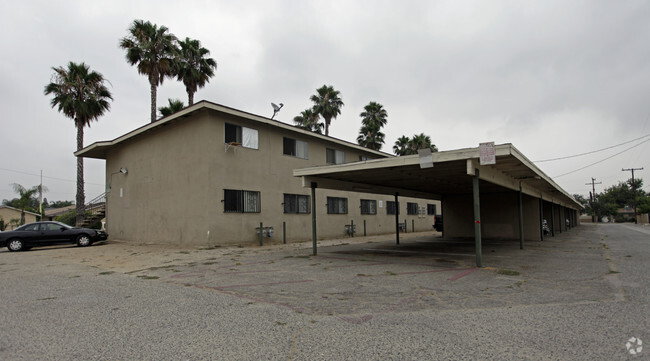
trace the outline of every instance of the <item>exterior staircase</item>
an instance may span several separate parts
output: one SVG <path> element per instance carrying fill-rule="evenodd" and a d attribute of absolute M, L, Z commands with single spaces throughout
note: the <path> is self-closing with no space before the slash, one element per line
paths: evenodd
<path fill-rule="evenodd" d="M 104 193 L 99 196 L 88 202 L 85 206 L 85 216 L 83 220 L 78 227 L 83 228 L 87 227 L 98 220 L 103 219 L 106 214 L 106 193 Z"/>

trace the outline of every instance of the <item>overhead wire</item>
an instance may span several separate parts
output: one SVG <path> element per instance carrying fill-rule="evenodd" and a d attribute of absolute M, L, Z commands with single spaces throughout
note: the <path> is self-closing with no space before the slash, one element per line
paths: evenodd
<path fill-rule="evenodd" d="M 645 138 L 650 137 L 650 133 L 643 136 L 629 141 L 628 141 L 615 145 L 600 149 L 592 151 L 574 155 L 556 158 L 548 159 L 533 161 L 535 163 L 554 161 L 568 159 L 577 157 L 596 153 L 614 148 L 627 144 L 640 140 Z"/>
<path fill-rule="evenodd" d="M 622 151 L 608 157 L 575 170 L 559 175 L 552 177 L 553 178 L 557 178 L 574 173 L 592 166 L 603 162 L 621 154 L 639 146 L 646 143 L 650 141 L 650 139 L 648 139 L 644 141 L 627 148 Z M 641 139 L 648 136 L 643 136 L 645 137 L 639 138 L 640 139 Z"/>

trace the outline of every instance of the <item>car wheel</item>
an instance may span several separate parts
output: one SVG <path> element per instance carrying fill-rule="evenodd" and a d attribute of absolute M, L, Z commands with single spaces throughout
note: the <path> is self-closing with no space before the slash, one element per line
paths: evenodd
<path fill-rule="evenodd" d="M 26 248 L 23 241 L 19 239 L 12 239 L 8 241 L 7 246 L 8 250 L 14 252 L 20 251 L 25 249 Z"/>
<path fill-rule="evenodd" d="M 85 234 L 84 234 L 77 236 L 77 245 L 81 247 L 89 246 L 91 244 L 91 240 L 89 236 Z"/>

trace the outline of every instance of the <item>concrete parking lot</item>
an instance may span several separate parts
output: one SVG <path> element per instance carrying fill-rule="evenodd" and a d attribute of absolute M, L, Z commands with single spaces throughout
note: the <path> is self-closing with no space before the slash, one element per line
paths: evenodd
<path fill-rule="evenodd" d="M 0 312 L 0 359 L 26 359 L 239 359 L 324 360 L 519 359 L 647 359 L 649 349 L 633 355 L 625 344 L 633 337 L 649 340 L 649 279 L 646 260 L 650 254 L 648 227 L 628 225 L 583 225 L 541 242 L 527 242 L 521 251 L 518 242 L 484 240 L 484 268 L 475 268 L 473 240 L 445 240 L 432 233 L 405 234 L 397 247 L 391 236 L 361 237 L 321 242 L 318 256 L 311 256 L 311 243 L 298 244 L 195 249 L 129 244 L 116 241 L 85 248 L 64 246 L 36 249 L 22 253 L 0 252 L 0 266 L 3 308 Z"/>

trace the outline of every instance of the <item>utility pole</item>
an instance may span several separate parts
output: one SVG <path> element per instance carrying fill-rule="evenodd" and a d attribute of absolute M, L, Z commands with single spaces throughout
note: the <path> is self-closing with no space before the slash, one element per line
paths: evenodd
<path fill-rule="evenodd" d="M 590 198 L 592 210 L 592 223 L 595 223 L 595 214 L 594 203 L 596 194 L 595 191 L 595 184 L 602 184 L 602 182 L 600 182 L 596 183 L 595 181 L 596 179 L 592 177 L 591 179 L 591 183 L 587 183 L 584 185 L 592 185 L 592 192 L 590 192 Z"/>
<path fill-rule="evenodd" d="M 635 170 L 643 170 L 643 166 L 642 168 L 636 168 L 622 169 L 622 171 L 631 171 L 632 177 L 633 199 L 634 197 L 634 223 L 637 224 L 637 206 L 636 187 L 634 173 Z"/>

